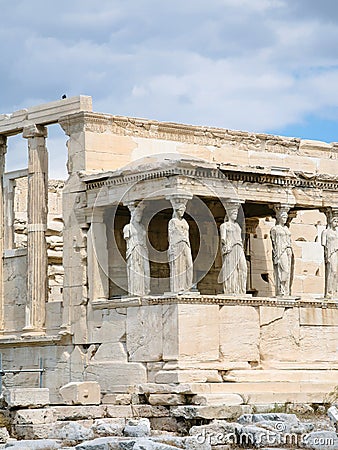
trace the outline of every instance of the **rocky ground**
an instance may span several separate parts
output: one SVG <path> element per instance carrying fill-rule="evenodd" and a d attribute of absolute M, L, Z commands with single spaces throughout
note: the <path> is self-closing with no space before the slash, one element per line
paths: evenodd
<path fill-rule="evenodd" d="M 328 450 L 338 450 L 338 438 L 334 426 L 326 415 L 304 414 L 298 418 L 296 414 L 278 413 L 264 413 L 260 414 L 243 414 L 235 421 L 213 420 L 203 425 L 195 425 L 191 427 L 186 435 L 165 431 L 152 430 L 148 418 L 132 419 L 97 419 L 87 428 L 84 423 L 75 422 L 67 422 L 57 428 L 51 424 L 50 433 L 51 439 L 20 440 L 10 437 L 5 427 L 0 429 L 0 439 L 3 443 L 0 448 L 8 448 L 12 450 L 49 450 L 61 448 L 65 450 L 165 450 L 212 450 L 261 449 L 265 450 L 276 449 L 294 449 L 298 448 Z"/>

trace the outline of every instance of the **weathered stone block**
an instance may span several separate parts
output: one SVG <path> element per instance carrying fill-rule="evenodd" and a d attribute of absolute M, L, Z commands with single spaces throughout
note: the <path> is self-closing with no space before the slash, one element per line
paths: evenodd
<path fill-rule="evenodd" d="M 180 429 L 179 421 L 176 418 L 172 417 L 152 417 L 151 419 L 150 417 L 151 428 L 154 430 L 168 431 L 169 432 L 177 433 Z M 170 435 L 167 435 L 168 440 L 170 443 Z"/>
<path fill-rule="evenodd" d="M 125 427 L 123 432 L 125 436 L 132 437 L 142 437 L 149 436 L 150 434 L 150 424 L 149 419 L 145 418 L 140 418 L 142 419 L 132 419 L 128 421 Z"/>
<path fill-rule="evenodd" d="M 72 421 L 68 422 L 58 422 L 52 427 L 51 432 L 51 436 L 55 439 L 59 439 L 68 444 L 73 445 L 86 440 L 93 439 L 94 437 L 94 433 L 92 429 L 92 421 L 75 422 Z"/>
<path fill-rule="evenodd" d="M 303 326 L 338 326 L 338 309 L 309 308 L 300 308 L 299 315 L 300 313 L 300 325 Z"/>
<path fill-rule="evenodd" d="M 179 336 L 178 334 L 179 344 L 179 359 L 198 361 L 204 361 L 217 360 L 219 357 L 219 322 L 220 318 L 218 305 L 197 305 L 183 304 L 178 306 Z"/>
<path fill-rule="evenodd" d="M 22 438 L 26 440 L 8 442 L 7 447 L 12 448 L 16 450 L 22 448 L 22 450 L 56 450 L 61 448 L 62 444 L 60 440 L 51 439 L 43 438 L 36 438 L 37 440 L 31 440 L 31 438 L 26 439 Z"/>
<path fill-rule="evenodd" d="M 93 361 L 111 361 L 117 362 L 119 361 L 124 362 L 128 362 L 128 355 L 124 343 L 120 342 L 111 342 L 107 343 L 102 343 L 95 354 Z"/>
<path fill-rule="evenodd" d="M 128 405 L 107 405 L 106 408 L 106 416 L 108 417 L 115 418 L 119 418 L 123 417 L 127 418 L 133 416 L 132 411 L 132 407 Z"/>
<path fill-rule="evenodd" d="M 223 306 L 220 310 L 220 326 L 219 330 L 220 336 L 220 349 L 223 360 L 236 361 L 259 361 L 259 339 L 260 335 L 259 320 L 259 315 L 256 308 L 249 306 Z"/>
<path fill-rule="evenodd" d="M 29 440 L 33 440 L 37 439 L 39 440 L 54 439 L 54 436 L 50 435 L 52 430 L 56 422 L 48 424 L 17 424 L 13 426 L 13 433 L 18 439 Z M 21 442 L 23 441 L 18 441 Z"/>
<path fill-rule="evenodd" d="M 10 436 L 6 427 L 0 427 L 0 443 L 6 443 L 10 438 Z"/>
<path fill-rule="evenodd" d="M 300 360 L 304 362 L 331 361 L 337 361 L 337 346 L 338 326 L 300 326 L 300 343 L 301 343 L 299 355 L 300 355 Z"/>
<path fill-rule="evenodd" d="M 198 405 L 240 405 L 244 403 L 243 399 L 240 395 L 236 394 L 226 393 L 221 394 L 212 394 L 194 395 L 191 400 L 193 404 Z"/>
<path fill-rule="evenodd" d="M 222 379 L 217 370 L 162 370 L 157 373 L 155 377 L 155 383 L 174 383 L 207 382 L 221 382 Z"/>
<path fill-rule="evenodd" d="M 105 450 L 119 448 L 118 442 L 119 444 L 119 442 L 117 437 L 101 437 L 88 441 L 83 442 L 77 445 L 76 448 L 78 450 Z"/>
<path fill-rule="evenodd" d="M 114 392 L 110 390 L 117 385 L 124 385 L 137 384 L 146 382 L 146 367 L 141 363 L 133 363 L 111 362 L 101 361 L 103 362 L 91 362 L 87 369 L 87 379 L 99 381 L 102 392 Z"/>
<path fill-rule="evenodd" d="M 298 309 L 290 308 L 270 307 L 260 306 L 260 323 L 261 327 L 260 344 L 260 355 L 262 360 L 267 364 L 271 361 L 276 360 L 288 361 L 293 360 L 297 360 L 299 357 L 300 333 Z"/>
<path fill-rule="evenodd" d="M 138 385 L 138 392 L 141 394 L 167 394 L 171 393 L 182 394 L 192 394 L 191 387 L 189 384 L 168 384 L 150 383 L 145 384 Z"/>
<path fill-rule="evenodd" d="M 96 382 L 72 382 L 60 388 L 60 393 L 65 403 L 68 404 L 91 405 L 100 404 L 101 398 L 100 385 Z"/>
<path fill-rule="evenodd" d="M 155 406 L 160 405 L 167 405 L 171 406 L 182 405 L 186 403 L 185 396 L 181 394 L 151 394 L 148 399 L 150 404 Z"/>
<path fill-rule="evenodd" d="M 72 445 L 85 440 L 94 438 L 94 433 L 91 428 L 93 424 L 93 420 L 81 420 L 83 421 L 71 422 L 56 422 L 48 424 L 24 425 L 17 425 L 14 427 L 14 431 L 17 437 L 21 439 L 60 439 L 58 448 L 61 448 L 61 440 L 65 444 L 70 444 Z M 44 448 L 49 449 L 49 447 L 41 447 Z"/>
<path fill-rule="evenodd" d="M 105 418 L 103 419 L 96 419 L 93 424 L 92 429 L 95 435 L 103 437 L 104 436 L 123 436 L 123 430 L 125 426 L 125 418 Z"/>
<path fill-rule="evenodd" d="M 58 421 L 59 419 L 60 421 L 69 420 L 74 420 L 89 419 L 100 418 L 105 416 L 105 407 L 101 406 L 54 406 L 53 409 Z"/>
<path fill-rule="evenodd" d="M 13 419 L 14 423 L 23 425 L 34 424 L 40 424 L 51 423 L 56 421 L 56 416 L 52 408 L 45 408 L 43 409 L 33 409 L 19 410 L 15 412 Z"/>
<path fill-rule="evenodd" d="M 143 404 L 141 405 L 132 405 L 132 408 L 133 416 L 138 417 L 145 417 L 149 418 L 156 417 L 168 417 L 169 415 L 169 408 L 164 406 L 154 406 Z"/>
<path fill-rule="evenodd" d="M 131 394 L 107 394 L 103 396 L 102 400 L 102 404 L 125 405 L 127 405 L 131 404 L 132 398 Z"/>
<path fill-rule="evenodd" d="M 219 406 L 183 406 L 171 407 L 171 414 L 175 417 L 182 417 L 186 419 L 204 418 L 205 419 L 233 419 L 237 417 L 247 410 L 251 412 L 251 408 L 247 405 L 243 405 L 229 406 L 217 405 Z"/>
<path fill-rule="evenodd" d="M 9 388 L 4 393 L 4 397 L 7 404 L 9 408 L 23 407 L 27 407 L 34 408 L 45 406 L 49 404 L 49 388 Z"/>
<path fill-rule="evenodd" d="M 127 348 L 130 361 L 157 361 L 161 359 L 163 354 L 162 333 L 162 306 L 144 306 L 140 307 L 128 308 L 127 315 Z"/>

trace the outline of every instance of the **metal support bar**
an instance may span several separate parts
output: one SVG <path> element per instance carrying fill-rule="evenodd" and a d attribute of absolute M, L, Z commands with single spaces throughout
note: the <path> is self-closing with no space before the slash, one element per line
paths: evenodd
<path fill-rule="evenodd" d="M 2 372 L 2 353 L 0 353 L 0 396 L 2 393 L 2 374 L 1 376 Z"/>
<path fill-rule="evenodd" d="M 39 372 L 40 370 L 39 379 L 39 388 L 42 388 L 42 375 L 44 371 L 42 357 L 40 357 L 39 360 Z"/>
<path fill-rule="evenodd" d="M 43 367 L 43 361 L 41 356 L 39 359 L 39 368 L 33 369 L 8 369 L 4 370 L 3 368 L 2 357 L 2 353 L 0 353 L 0 396 L 2 393 L 2 388 L 3 386 L 2 377 L 7 373 L 15 374 L 23 372 L 28 373 L 39 373 L 39 388 L 42 388 L 42 383 L 43 379 L 42 376 L 45 371 Z"/>

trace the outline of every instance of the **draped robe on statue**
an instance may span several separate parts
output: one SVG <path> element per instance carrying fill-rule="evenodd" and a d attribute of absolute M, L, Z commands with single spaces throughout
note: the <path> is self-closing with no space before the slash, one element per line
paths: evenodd
<path fill-rule="evenodd" d="M 326 295 L 330 297 L 338 297 L 338 230 L 336 229 L 329 228 L 323 232 L 322 239 L 322 243 L 324 247 L 325 264 L 326 278 Z"/>
<path fill-rule="evenodd" d="M 189 225 L 185 219 L 172 218 L 169 222 L 168 231 L 169 244 L 168 253 L 170 269 L 170 288 L 171 292 L 183 292 L 191 289 L 193 281 L 193 264 L 190 244 L 189 235 Z"/>
<path fill-rule="evenodd" d="M 290 295 L 292 268 L 292 259 L 291 234 L 287 226 L 278 224 L 271 229 L 270 233 L 272 244 L 272 254 L 273 260 L 276 291 L 276 295 Z"/>
<path fill-rule="evenodd" d="M 236 222 L 231 222 L 229 221 L 224 223 L 220 226 L 221 244 L 223 263 L 219 281 L 223 283 L 223 287 L 224 293 L 231 294 L 246 294 L 247 270 L 247 265 L 243 247 L 241 226 Z"/>
<path fill-rule="evenodd" d="M 146 241 L 146 231 L 143 225 L 139 223 L 133 223 L 131 222 L 124 227 L 123 231 L 125 239 L 127 243 L 127 250 L 126 255 L 127 265 L 128 293 L 131 295 L 147 295 L 150 291 L 150 270 L 148 252 Z"/>

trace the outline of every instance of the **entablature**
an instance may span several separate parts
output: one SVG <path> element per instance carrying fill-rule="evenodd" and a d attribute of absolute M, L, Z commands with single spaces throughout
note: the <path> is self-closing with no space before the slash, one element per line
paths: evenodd
<path fill-rule="evenodd" d="M 87 207 L 91 208 L 117 204 L 127 201 L 139 201 L 145 199 L 153 200 L 166 197 L 179 189 L 201 197 L 230 198 L 240 199 L 244 201 L 260 203 L 287 203 L 297 209 L 305 209 L 323 208 L 338 204 L 338 179 L 328 175 L 310 175 L 285 169 L 270 169 L 243 167 L 240 171 L 239 167 L 229 168 L 222 164 L 180 159 L 176 161 L 168 161 L 156 166 L 146 165 L 144 160 L 139 167 L 127 167 L 120 170 L 94 174 L 80 173 L 81 179 L 86 184 L 87 196 Z"/>

